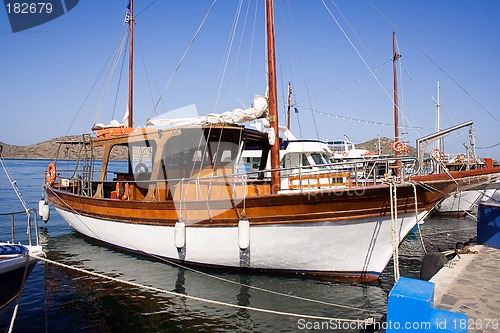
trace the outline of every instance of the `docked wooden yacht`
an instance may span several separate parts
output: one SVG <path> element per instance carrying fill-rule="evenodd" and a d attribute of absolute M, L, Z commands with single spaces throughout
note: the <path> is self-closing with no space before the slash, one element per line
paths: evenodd
<path fill-rule="evenodd" d="M 349 173 L 303 165 L 291 171 L 279 162 L 280 141 L 277 114 L 272 1 L 267 1 L 269 93 L 266 97 L 257 96 L 249 113 L 269 119 L 271 131 L 265 132 L 236 123 L 233 117 L 221 117 L 214 120 L 212 115 L 169 126 L 160 121 L 143 128 L 134 128 L 130 116 L 128 125 L 95 128 L 95 136 L 85 135 L 81 141 L 61 142 L 66 145 L 81 145 L 79 161 L 71 168 L 65 168 L 66 161 L 56 160 L 47 167 L 45 188 L 48 201 L 76 231 L 105 244 L 126 250 L 193 265 L 319 276 L 337 279 L 345 278 L 363 281 L 375 280 L 389 261 L 394 249 L 418 221 L 423 220 L 444 196 L 462 185 L 487 182 L 500 177 L 500 167 L 429 175 L 406 175 L 379 177 L 363 182 L 352 182 Z M 123 170 L 113 172 L 112 156 L 117 153 L 128 157 Z M 253 159 L 250 167 L 244 165 L 243 153 L 250 150 L 260 152 L 258 159 Z M 133 24 L 133 4 L 131 4 L 130 23 L 131 31 Z M 271 169 L 265 169 L 269 157 Z"/>

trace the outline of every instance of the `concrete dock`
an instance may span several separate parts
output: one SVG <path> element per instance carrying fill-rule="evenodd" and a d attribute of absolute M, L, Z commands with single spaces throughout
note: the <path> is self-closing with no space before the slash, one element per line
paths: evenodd
<path fill-rule="evenodd" d="M 461 254 L 448 262 L 430 281 L 435 283 L 434 296 L 434 307 L 464 314 L 468 317 L 468 323 L 456 323 L 456 325 L 466 325 L 468 332 L 500 332 L 500 249 L 483 245 L 477 245 L 470 248 L 471 253 Z"/>

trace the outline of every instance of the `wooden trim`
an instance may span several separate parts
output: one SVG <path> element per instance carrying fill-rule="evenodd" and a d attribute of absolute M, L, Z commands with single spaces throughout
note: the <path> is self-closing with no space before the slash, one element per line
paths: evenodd
<path fill-rule="evenodd" d="M 288 177 L 289 181 L 289 188 L 293 190 L 294 189 L 299 189 L 303 188 L 308 189 L 315 188 L 317 189 L 328 186 L 345 186 L 349 188 L 352 186 L 351 180 L 351 176 L 349 172 L 338 172 L 336 173 L 307 173 L 296 175 L 291 175 Z M 328 183 L 321 183 L 321 179 L 328 179 Z M 342 179 L 340 182 L 335 180 Z M 298 184 L 294 184 L 294 182 L 298 182 Z M 345 177 L 346 181 L 343 180 Z"/>

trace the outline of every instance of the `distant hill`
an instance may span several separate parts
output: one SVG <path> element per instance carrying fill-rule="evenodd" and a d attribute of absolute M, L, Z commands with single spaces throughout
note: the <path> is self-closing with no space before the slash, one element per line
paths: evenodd
<path fill-rule="evenodd" d="M 394 154 L 393 145 L 395 140 L 385 137 L 376 138 L 360 144 L 356 144 L 356 148 L 365 149 L 371 152 L 377 152 L 380 143 L 381 150 L 381 154 L 385 155 L 390 154 Z M 416 148 L 408 146 L 408 156 L 416 156 L 417 152 Z"/>
<path fill-rule="evenodd" d="M 23 159 L 27 158 L 36 159 L 54 159 L 56 155 L 58 146 L 57 142 L 64 140 L 76 140 L 80 139 L 80 136 L 68 136 L 64 137 L 61 137 L 39 143 L 27 146 L 22 146 L 10 145 L 6 143 L 0 141 L 0 143 L 3 147 L 2 157 L 6 158 L 18 158 Z"/>
<path fill-rule="evenodd" d="M 55 159 L 58 147 L 58 142 L 63 141 L 78 141 L 83 138 L 80 136 L 65 136 L 27 146 L 17 146 L 4 143 L 0 141 L 0 143 L 3 147 L 2 157 L 7 158 L 34 159 Z M 370 140 L 364 143 L 356 144 L 356 148 L 368 149 L 371 152 L 377 152 L 380 141 L 381 150 L 382 154 L 393 154 L 393 140 L 385 137 Z M 69 158 L 76 155 L 78 153 L 79 145 L 74 145 L 74 147 L 70 147 L 67 151 L 60 152 L 59 158 Z M 126 159 L 126 151 L 121 151 L 113 156 L 114 159 Z M 416 149 L 410 146 L 408 156 L 416 156 Z M 99 151 L 93 152 L 99 157 Z"/>
<path fill-rule="evenodd" d="M 56 158 L 59 147 L 59 142 L 64 141 L 73 141 L 77 142 L 82 140 L 82 135 L 77 135 L 75 136 L 67 136 L 55 138 L 54 139 L 27 146 L 19 146 L 6 144 L 0 141 L 0 143 L 3 147 L 2 157 L 7 158 L 30 159 L 48 159 L 52 160 Z M 81 147 L 77 144 L 70 146 L 66 145 L 68 148 L 60 152 L 58 158 L 61 159 L 71 158 L 78 155 L 80 148 Z M 126 159 L 126 150 L 114 150 L 112 151 L 116 154 L 112 154 L 112 159 Z M 94 149 L 94 156 L 101 156 L 102 152 L 100 148 Z"/>

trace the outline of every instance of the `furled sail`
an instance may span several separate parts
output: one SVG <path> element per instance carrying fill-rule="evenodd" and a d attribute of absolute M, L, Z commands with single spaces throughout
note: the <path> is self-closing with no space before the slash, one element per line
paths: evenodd
<path fill-rule="evenodd" d="M 242 109 L 236 109 L 219 114 L 214 113 L 196 117 L 175 119 L 157 118 L 151 119 L 146 122 L 146 126 L 154 126 L 158 127 L 171 126 L 197 125 L 212 124 L 237 124 L 252 121 L 264 117 L 268 108 L 267 99 L 263 96 L 255 95 L 253 106 L 244 110 Z"/>

